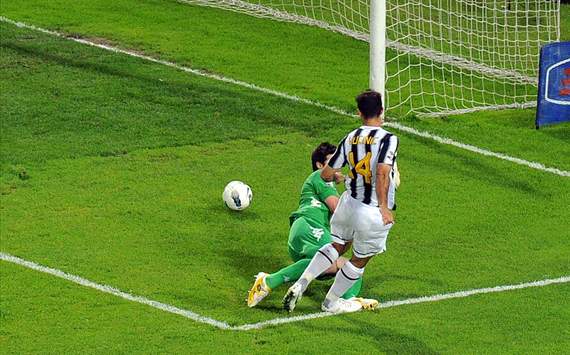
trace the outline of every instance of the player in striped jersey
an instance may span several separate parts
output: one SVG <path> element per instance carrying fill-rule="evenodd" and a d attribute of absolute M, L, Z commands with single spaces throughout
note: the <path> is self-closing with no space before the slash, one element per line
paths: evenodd
<path fill-rule="evenodd" d="M 323 246 L 332 242 L 329 219 L 339 200 L 339 196 L 333 181 L 327 183 L 320 177 L 321 170 L 336 150 L 335 146 L 328 143 L 321 143 L 311 155 L 313 173 L 308 176 L 303 185 L 298 209 L 290 215 L 290 229 L 288 241 L 288 252 L 293 263 L 271 274 L 261 272 L 257 275 L 254 283 L 248 294 L 247 303 L 249 307 L 254 307 L 265 298 L 274 290 L 286 282 L 294 282 L 300 277 L 317 251 Z M 346 299 L 353 299 L 361 304 L 362 308 L 369 309 L 374 307 L 379 303 L 375 300 L 356 297 L 361 289 L 362 280 L 359 280 L 341 296 Z M 347 259 L 340 257 L 322 274 L 333 276 L 343 266 Z M 335 182 L 339 183 L 345 178 L 340 174 L 336 174 Z"/>
<path fill-rule="evenodd" d="M 334 263 L 352 245 L 353 256 L 337 273 L 334 282 L 322 303 L 322 309 L 327 312 L 338 313 L 358 311 L 362 306 L 357 302 L 343 299 L 339 297 L 362 277 L 366 265 L 373 256 L 386 251 L 386 240 L 390 229 L 394 222 L 392 212 L 395 208 L 395 165 L 399 138 L 381 128 L 383 122 L 381 116 L 383 111 L 381 95 L 373 91 L 366 91 L 355 98 L 363 125 L 348 133 L 339 144 L 335 153 L 320 173 L 324 181 L 332 181 L 336 172 L 344 166 L 348 166 L 349 173 L 345 181 L 346 188 L 331 219 L 331 228 L 332 242 L 319 249 L 304 272 L 296 283 L 290 287 L 283 301 L 285 310 L 292 311 L 311 281 L 320 275 Z"/>

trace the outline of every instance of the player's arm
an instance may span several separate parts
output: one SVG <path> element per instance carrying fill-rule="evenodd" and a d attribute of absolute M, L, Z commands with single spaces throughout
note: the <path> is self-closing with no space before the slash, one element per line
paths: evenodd
<path fill-rule="evenodd" d="M 337 183 L 344 181 L 344 177 L 339 171 L 346 163 L 344 155 L 344 144 L 346 137 L 338 144 L 337 149 L 333 155 L 325 165 L 325 166 L 321 171 L 321 178 L 325 181 L 329 183 L 334 181 Z M 338 204 L 339 198 L 335 188 L 333 187 L 335 193 L 333 195 L 331 190 L 328 197 L 327 195 L 324 200 L 327 206 L 331 212 L 334 212 Z"/>
<path fill-rule="evenodd" d="M 335 175 L 337 172 L 337 170 L 329 166 L 327 162 L 327 165 L 322 169 L 321 173 L 321 177 L 324 181 L 329 182 L 335 181 Z"/>
<path fill-rule="evenodd" d="M 392 212 L 388 207 L 388 193 L 390 185 L 390 174 L 396 159 L 398 146 L 399 142 L 397 136 L 391 135 L 386 142 L 382 145 L 379 157 L 376 176 L 376 192 L 380 210 L 384 224 L 394 223 Z"/>
<path fill-rule="evenodd" d="M 390 184 L 390 177 L 391 165 L 385 164 L 379 164 L 377 169 L 376 180 L 376 191 L 383 222 L 386 225 L 392 223 L 394 223 L 394 219 L 392 213 L 388 208 L 388 192 Z"/>
<path fill-rule="evenodd" d="M 339 198 L 335 185 L 332 181 L 328 181 L 323 178 L 321 172 L 321 180 L 315 184 L 315 190 L 318 196 L 319 200 L 323 201 L 330 211 L 334 212 L 338 204 Z M 333 171 L 333 178 L 335 181 L 338 177 L 336 172 L 331 168 L 327 166 L 329 168 Z"/>
<path fill-rule="evenodd" d="M 333 275 L 337 273 L 344 265 L 349 260 L 344 257 L 340 256 L 323 274 L 328 275 Z"/>
<path fill-rule="evenodd" d="M 346 161 L 344 151 L 344 144 L 346 137 L 338 144 L 337 149 L 333 155 L 325 165 L 321 172 L 321 177 L 324 181 L 329 182 L 336 181 L 345 180 L 339 170 L 346 164 Z"/>
<path fill-rule="evenodd" d="M 339 198 L 339 197 L 335 195 L 336 196 L 330 196 L 327 198 L 324 201 L 331 213 L 335 211 L 338 204 Z"/>

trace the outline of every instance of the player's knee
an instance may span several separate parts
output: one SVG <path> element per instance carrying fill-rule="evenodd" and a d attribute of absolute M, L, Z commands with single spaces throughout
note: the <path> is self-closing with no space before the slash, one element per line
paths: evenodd
<path fill-rule="evenodd" d="M 334 246 L 334 242 L 333 244 L 327 244 L 320 248 L 319 251 L 321 253 L 332 263 L 330 264 L 334 264 L 337 259 L 338 258 L 340 253 L 338 251 Z"/>
<path fill-rule="evenodd" d="M 338 271 L 339 269 L 337 265 L 337 263 L 333 263 L 329 268 L 324 271 L 318 279 L 326 279 L 330 277 L 331 275 L 335 275 Z M 337 260 L 338 262 L 338 259 Z"/>
<path fill-rule="evenodd" d="M 350 261 L 352 264 L 358 268 L 364 268 L 372 257 L 360 258 L 353 255 Z"/>
<path fill-rule="evenodd" d="M 332 244 L 333 248 L 337 251 L 339 255 L 343 255 L 346 251 L 348 249 L 346 244 L 341 244 L 333 242 Z"/>

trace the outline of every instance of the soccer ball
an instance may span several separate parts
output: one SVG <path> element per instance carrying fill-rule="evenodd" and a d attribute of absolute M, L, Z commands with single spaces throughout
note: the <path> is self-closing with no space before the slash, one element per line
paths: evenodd
<path fill-rule="evenodd" d="M 252 200 L 252 192 L 250 187 L 246 184 L 240 181 L 232 181 L 226 185 L 223 194 L 223 200 L 226 206 L 232 210 L 239 211 L 246 209 L 250 204 Z"/>

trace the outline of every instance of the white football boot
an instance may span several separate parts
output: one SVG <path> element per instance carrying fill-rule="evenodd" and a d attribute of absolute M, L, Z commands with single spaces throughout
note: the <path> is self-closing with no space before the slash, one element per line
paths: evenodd
<path fill-rule="evenodd" d="M 301 299 L 302 295 L 302 287 L 299 283 L 294 283 L 288 290 L 286 294 L 283 299 L 283 305 L 284 309 L 290 312 L 292 312 L 293 311 L 295 307 L 297 302 Z"/>
<path fill-rule="evenodd" d="M 327 302 L 327 299 L 323 303 L 321 307 L 323 311 L 336 314 L 356 312 L 362 310 L 363 306 L 360 302 L 353 300 L 347 300 L 340 298 L 335 302 Z"/>
<path fill-rule="evenodd" d="M 247 303 L 250 308 L 254 307 L 266 297 L 270 294 L 271 290 L 267 285 L 265 280 L 269 274 L 261 272 L 256 275 L 256 278 L 254 283 L 248 294 Z"/>

